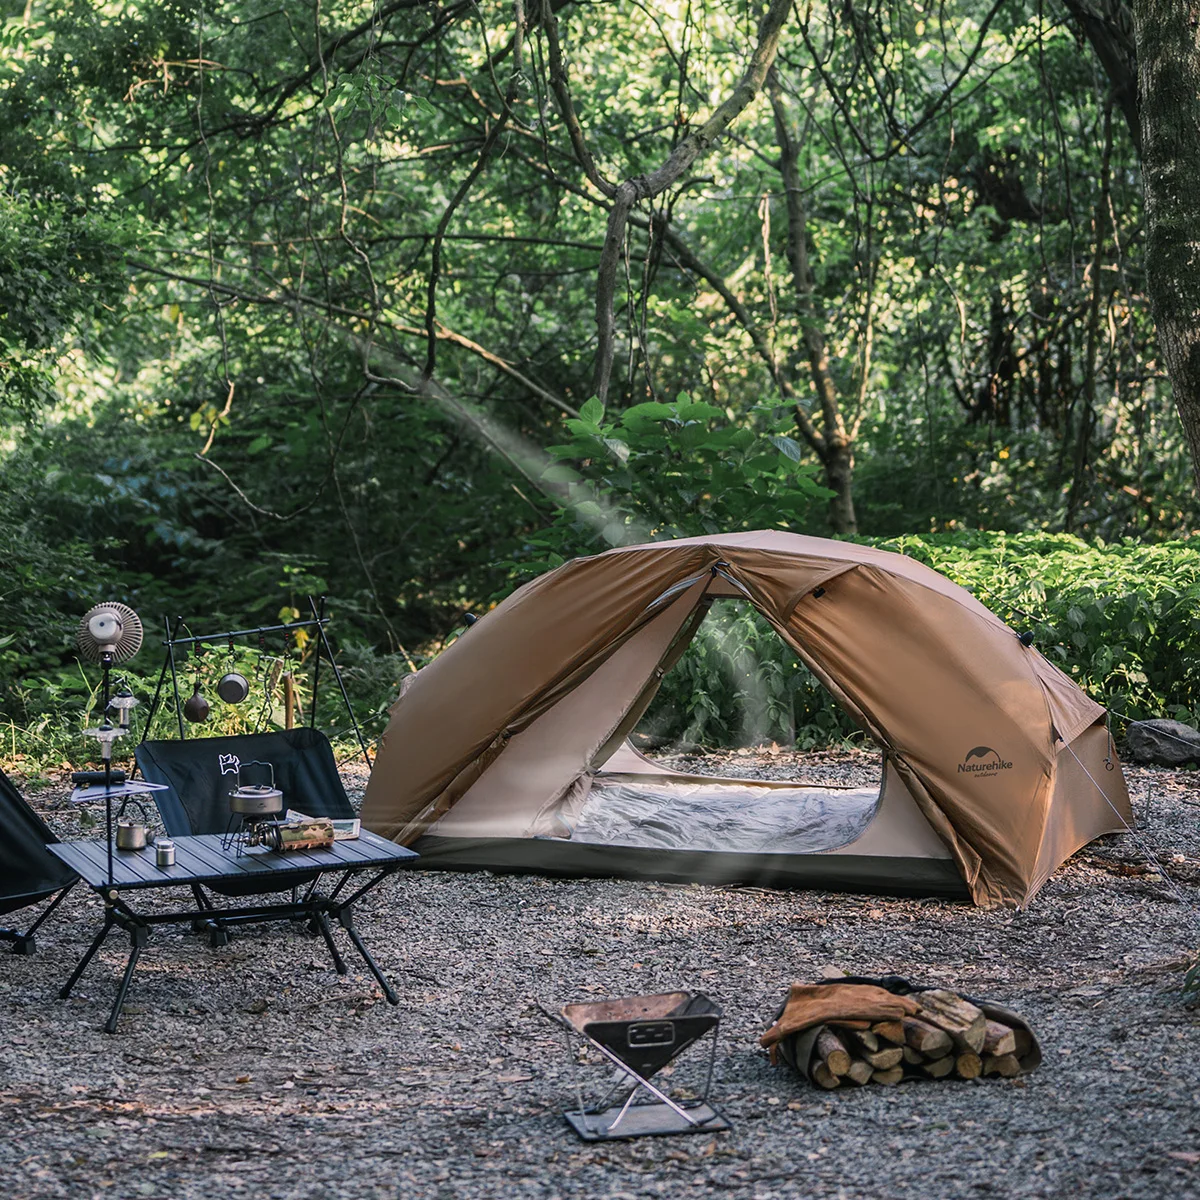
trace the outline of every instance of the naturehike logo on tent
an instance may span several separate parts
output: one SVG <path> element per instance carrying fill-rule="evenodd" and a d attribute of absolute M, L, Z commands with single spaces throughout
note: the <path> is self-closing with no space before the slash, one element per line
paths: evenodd
<path fill-rule="evenodd" d="M 958 764 L 958 772 L 972 774 L 987 777 L 1012 768 L 1012 762 L 1003 760 L 997 751 L 987 746 L 977 746 L 969 751 L 962 762 Z"/>

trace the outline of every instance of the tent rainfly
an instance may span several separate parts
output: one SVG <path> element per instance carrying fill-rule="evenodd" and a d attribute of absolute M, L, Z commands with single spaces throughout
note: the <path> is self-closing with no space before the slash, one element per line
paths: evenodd
<path fill-rule="evenodd" d="M 567 563 L 520 588 L 407 683 L 392 711 L 361 811 L 366 827 L 420 851 L 424 866 L 718 881 L 967 897 L 984 906 L 1027 904 L 1054 870 L 1083 844 L 1133 824 L 1128 795 L 1100 706 L 968 592 L 909 557 L 864 546 L 765 530 L 625 547 Z M 756 608 L 884 752 L 881 785 L 866 790 L 682 775 L 643 758 L 626 739 L 717 597 L 737 597 Z"/>

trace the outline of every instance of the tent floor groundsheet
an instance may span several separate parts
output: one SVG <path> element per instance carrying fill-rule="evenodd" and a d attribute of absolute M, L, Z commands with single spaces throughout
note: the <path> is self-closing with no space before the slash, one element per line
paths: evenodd
<path fill-rule="evenodd" d="M 970 892 L 951 859 L 839 854 L 734 853 L 715 851 L 682 851 L 577 843 L 554 838 L 481 838 L 426 835 L 411 845 L 422 856 L 413 862 L 412 869 L 490 870 L 499 873 L 538 874 L 561 878 L 610 877 L 671 882 L 818 889 L 833 891 L 970 899 Z"/>

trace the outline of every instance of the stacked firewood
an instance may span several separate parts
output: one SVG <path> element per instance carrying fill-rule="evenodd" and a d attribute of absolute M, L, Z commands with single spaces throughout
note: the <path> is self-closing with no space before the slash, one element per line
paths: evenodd
<path fill-rule="evenodd" d="M 839 1028 L 834 1023 L 820 1027 L 813 1045 L 808 1075 L 820 1086 L 831 1090 L 845 1084 L 896 1084 L 907 1075 L 967 1079 L 990 1075 L 1010 1078 L 1022 1073 L 1021 1059 L 1030 1053 L 1032 1041 L 1029 1031 L 989 1019 L 982 1010 L 951 991 L 933 990 L 914 993 L 910 998 L 920 1007 L 914 1015 L 875 1022 L 865 1029 Z"/>

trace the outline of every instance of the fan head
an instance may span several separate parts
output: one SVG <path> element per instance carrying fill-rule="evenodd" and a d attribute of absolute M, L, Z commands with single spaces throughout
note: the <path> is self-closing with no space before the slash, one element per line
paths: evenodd
<path fill-rule="evenodd" d="M 77 634 L 77 645 L 84 658 L 92 662 L 101 662 L 106 656 L 111 663 L 125 661 L 137 653 L 143 641 L 143 627 L 137 615 L 130 607 L 118 602 L 106 602 L 93 607 L 82 618 Z"/>

